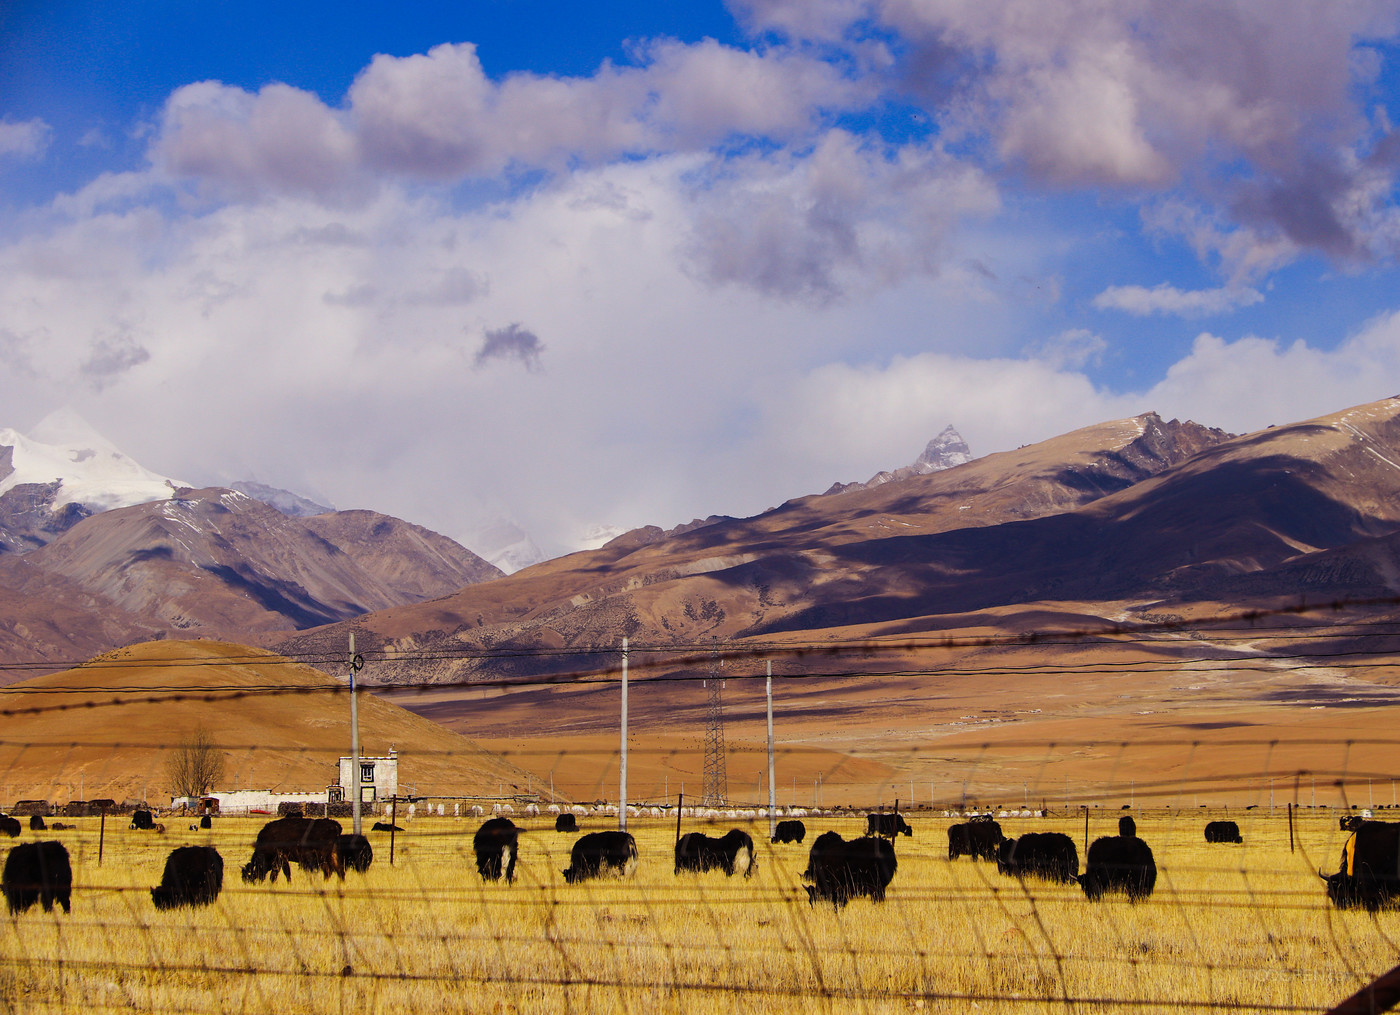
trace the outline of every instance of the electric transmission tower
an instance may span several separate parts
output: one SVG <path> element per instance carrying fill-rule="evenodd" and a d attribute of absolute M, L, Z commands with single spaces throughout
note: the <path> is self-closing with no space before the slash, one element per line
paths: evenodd
<path fill-rule="evenodd" d="M 722 703 L 723 682 L 720 678 L 720 663 L 717 646 L 712 651 L 712 657 L 709 676 L 706 682 L 708 694 L 708 707 L 705 739 L 704 782 L 702 806 L 721 807 L 727 803 L 727 778 Z"/>

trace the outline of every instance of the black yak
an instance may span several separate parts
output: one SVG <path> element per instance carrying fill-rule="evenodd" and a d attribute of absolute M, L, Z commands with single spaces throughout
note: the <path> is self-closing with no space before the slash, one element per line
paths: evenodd
<path fill-rule="evenodd" d="M 66 914 L 70 911 L 72 872 L 67 849 L 58 841 L 43 841 L 20 844 L 10 849 L 0 879 L 0 890 L 4 894 L 10 913 L 17 914 L 25 911 L 36 902 L 40 902 L 45 911 L 51 911 L 55 902 L 59 903 Z"/>
<path fill-rule="evenodd" d="M 1100 837 L 1091 844 L 1086 860 L 1086 872 L 1078 878 L 1085 895 L 1091 900 L 1098 900 L 1107 892 L 1122 892 L 1134 903 L 1150 896 L 1154 888 L 1157 874 L 1154 857 L 1150 848 L 1142 839 L 1135 837 Z"/>
<path fill-rule="evenodd" d="M 193 907 L 208 905 L 216 901 L 222 888 L 224 864 L 221 856 L 214 847 L 207 846 L 183 846 L 175 849 L 167 857 L 160 886 L 151 889 L 152 901 L 157 909 L 163 910 L 186 906 Z"/>
<path fill-rule="evenodd" d="M 827 831 L 818 836 L 810 849 L 808 866 L 801 877 L 813 883 L 806 887 L 810 905 L 820 900 L 830 901 L 838 910 L 855 897 L 867 896 L 876 902 L 884 901 L 886 889 L 898 867 L 893 842 L 882 838 L 864 837 L 845 842 L 837 832 Z"/>
<path fill-rule="evenodd" d="M 557 815 L 555 823 L 555 831 L 569 833 L 577 832 L 578 828 L 575 815 L 571 813 L 566 812 Z"/>
<path fill-rule="evenodd" d="M 29 827 L 31 831 L 40 831 L 47 830 L 44 818 L 40 815 L 34 814 L 29 817 Z"/>
<path fill-rule="evenodd" d="M 806 831 L 804 823 L 799 820 L 791 819 L 777 822 L 771 841 L 775 843 L 800 843 L 804 840 Z"/>
<path fill-rule="evenodd" d="M 747 877 L 752 875 L 757 866 L 752 837 L 747 832 L 736 828 L 717 838 L 696 832 L 687 833 L 678 840 L 675 847 L 675 873 L 679 875 L 682 871 L 701 872 L 720 868 L 730 877 L 737 871 Z"/>
<path fill-rule="evenodd" d="M 503 876 L 508 883 L 513 882 L 518 849 L 518 829 L 508 818 L 494 817 L 484 822 L 475 834 L 473 844 L 477 868 L 483 880 L 500 880 Z"/>
<path fill-rule="evenodd" d="M 893 813 L 868 813 L 867 818 L 867 835 L 891 838 L 898 834 L 903 834 L 912 837 L 912 829 L 901 814 Z"/>
<path fill-rule="evenodd" d="M 343 864 L 347 870 L 353 870 L 359 873 L 365 873 L 371 865 L 373 860 L 373 850 L 368 838 L 363 835 L 347 834 L 341 834 L 338 841 L 338 845 Z"/>
<path fill-rule="evenodd" d="M 138 809 L 133 812 L 129 828 L 135 830 L 154 830 L 155 826 L 154 818 L 151 811 L 147 809 Z"/>
<path fill-rule="evenodd" d="M 1237 822 L 1231 821 L 1210 821 L 1205 825 L 1204 834 L 1206 843 L 1243 843 Z"/>
<path fill-rule="evenodd" d="M 634 837 L 626 831 L 605 831 L 586 834 L 576 840 L 571 851 L 571 865 L 562 872 L 567 883 L 573 883 L 607 874 L 625 877 L 634 874 L 638 861 L 638 853 Z"/>
<path fill-rule="evenodd" d="M 1077 879 L 1079 859 L 1074 840 L 1067 835 L 1059 832 L 1024 833 L 1018 838 L 1004 840 L 999 846 L 997 863 L 998 871 L 1002 874 L 1019 878 L 1032 877 L 1055 882 L 1070 883 Z"/>
<path fill-rule="evenodd" d="M 968 855 L 976 859 L 994 861 L 997 857 L 997 851 L 1004 838 L 1000 824 L 993 820 L 976 820 L 965 823 L 956 824 L 948 828 L 948 857 L 950 861 L 962 855 Z"/>
<path fill-rule="evenodd" d="M 287 815 L 266 823 L 258 834 L 251 859 L 242 869 L 242 879 L 249 883 L 261 882 L 269 873 L 274 883 L 280 871 L 289 881 L 292 862 L 308 870 L 321 870 L 325 878 L 335 871 L 343 879 L 345 868 L 339 851 L 340 823 L 332 819 L 321 818 L 311 819 L 298 815 Z"/>
<path fill-rule="evenodd" d="M 1400 897 L 1400 824 L 1376 821 L 1364 821 L 1348 838 L 1342 849 L 1340 869 L 1331 876 L 1319 874 L 1324 880 L 1329 899 L 1340 908 L 1361 907 L 1371 911 L 1396 904 Z"/>
<path fill-rule="evenodd" d="M 17 837 L 21 834 L 22 828 L 21 824 L 18 819 L 7 815 L 0 815 L 0 833 L 12 837 Z"/>

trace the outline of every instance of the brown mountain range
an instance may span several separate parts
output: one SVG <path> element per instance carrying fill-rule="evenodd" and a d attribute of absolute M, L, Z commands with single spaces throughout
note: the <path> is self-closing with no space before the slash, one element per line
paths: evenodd
<path fill-rule="evenodd" d="M 430 599 L 502 575 L 499 570 L 446 537 L 393 517 L 366 511 L 345 511 L 297 519 L 240 493 L 216 488 L 178 491 L 170 499 L 102 512 L 81 519 L 38 550 L 0 556 L 0 649 L 10 658 L 57 668 L 119 645 L 160 637 L 199 636 L 248 642 L 265 633 L 322 625 L 391 606 Z"/>

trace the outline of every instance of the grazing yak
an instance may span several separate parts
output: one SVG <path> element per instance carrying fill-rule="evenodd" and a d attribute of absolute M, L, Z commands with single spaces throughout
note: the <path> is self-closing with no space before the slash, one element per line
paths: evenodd
<path fill-rule="evenodd" d="M 1205 825 L 1204 834 L 1206 843 L 1243 843 L 1237 822 L 1231 821 L 1210 821 Z"/>
<path fill-rule="evenodd" d="M 34 814 L 29 817 L 29 827 L 31 831 L 43 831 L 47 829 L 44 819 L 41 815 Z"/>
<path fill-rule="evenodd" d="M 389 832 L 400 832 L 404 829 L 391 822 L 376 821 L 372 826 L 371 831 L 380 832 L 380 831 Z"/>
<path fill-rule="evenodd" d="M 279 871 L 289 880 L 293 861 L 306 870 L 320 870 L 327 879 L 333 871 L 343 878 L 345 870 L 339 849 L 341 826 L 336 820 L 323 818 L 309 819 L 300 815 L 289 815 L 267 822 L 258 834 L 251 859 L 242 869 L 242 879 L 248 883 L 261 882 L 269 873 L 274 883 Z"/>
<path fill-rule="evenodd" d="M 605 831 L 585 834 L 575 841 L 572 849 L 570 866 L 562 872 L 567 883 L 573 883 L 608 874 L 626 877 L 634 874 L 638 861 L 638 853 L 634 837 L 626 831 Z"/>
<path fill-rule="evenodd" d="M 152 812 L 147 809 L 136 809 L 133 813 L 129 828 L 133 830 L 154 830 L 156 826 Z"/>
<path fill-rule="evenodd" d="M 206 830 L 212 829 L 212 816 L 206 813 L 207 814 L 202 815 L 199 822 L 199 829 Z"/>
<path fill-rule="evenodd" d="M 880 836 L 892 839 L 897 833 L 912 837 L 912 828 L 899 813 L 868 813 L 867 818 L 867 836 Z"/>
<path fill-rule="evenodd" d="M 898 867 L 892 841 L 875 837 L 864 837 L 845 842 L 837 832 L 827 831 L 818 836 L 810 849 L 808 866 L 801 876 L 813 884 L 806 886 L 810 906 L 819 900 L 830 901 L 836 909 L 842 908 L 854 897 L 867 896 L 876 902 L 884 901 L 886 889 Z"/>
<path fill-rule="evenodd" d="M 572 813 L 567 812 L 557 815 L 555 823 L 555 831 L 569 833 L 577 832 L 578 828 L 576 818 Z"/>
<path fill-rule="evenodd" d="M 484 822 L 475 834 L 473 842 L 477 868 L 483 880 L 500 880 L 503 875 L 508 884 L 513 882 L 518 849 L 518 829 L 508 818 L 494 817 Z"/>
<path fill-rule="evenodd" d="M 998 849 L 1004 838 L 999 822 L 988 819 L 956 824 L 948 828 L 948 857 L 950 861 L 962 855 L 968 855 L 976 859 L 994 861 L 997 857 Z"/>
<path fill-rule="evenodd" d="M 1339 829 L 1343 831 L 1356 831 L 1366 819 L 1361 814 L 1349 814 L 1339 818 Z"/>
<path fill-rule="evenodd" d="M 12 837 L 17 837 L 21 834 L 22 828 L 19 820 L 11 816 L 5 815 L 0 815 L 0 833 Z"/>
<path fill-rule="evenodd" d="M 1086 860 L 1086 872 L 1077 879 L 1087 897 L 1092 901 L 1100 899 L 1108 891 L 1125 893 L 1131 902 L 1135 903 L 1151 895 L 1155 884 L 1157 873 L 1151 848 L 1141 839 L 1134 836 L 1100 837 L 1090 845 Z"/>
<path fill-rule="evenodd" d="M 151 889 L 152 902 L 159 911 L 180 907 L 195 907 L 208 905 L 216 901 L 222 889 L 224 864 L 221 855 L 212 846 L 183 846 L 175 849 L 168 855 L 160 885 Z"/>
<path fill-rule="evenodd" d="M 340 834 L 338 842 L 338 848 L 345 868 L 360 873 L 365 873 L 371 865 L 373 860 L 373 850 L 368 838 L 363 835 L 347 834 Z"/>
<path fill-rule="evenodd" d="M 22 913 L 39 901 L 46 911 L 51 911 L 55 902 L 59 903 L 65 913 L 70 912 L 72 873 L 68 852 L 62 843 L 56 841 L 27 842 L 10 849 L 0 879 L 0 891 L 4 894 L 10 914 Z"/>
<path fill-rule="evenodd" d="M 731 877 L 736 871 L 749 878 L 757 867 L 752 837 L 747 832 L 736 828 L 717 838 L 696 832 L 685 833 L 677 841 L 675 847 L 675 873 L 679 875 L 683 871 L 702 872 L 718 868 Z"/>
<path fill-rule="evenodd" d="M 1318 875 L 1324 880 L 1328 897 L 1339 908 L 1361 907 L 1371 911 L 1397 904 L 1400 900 L 1400 824 L 1376 821 L 1363 821 L 1348 838 L 1342 850 L 1340 867 L 1335 875 Z"/>
<path fill-rule="evenodd" d="M 1026 833 L 1017 838 L 1003 840 L 998 848 L 997 866 L 999 873 L 1020 878 L 1032 877 L 1060 883 L 1076 882 L 1079 866 L 1079 858 L 1074 841 L 1070 836 L 1059 832 L 1040 833 Z"/>
<path fill-rule="evenodd" d="M 777 822 L 774 834 L 770 840 L 774 843 L 802 843 L 806 833 L 805 824 L 800 820 L 792 819 Z"/>

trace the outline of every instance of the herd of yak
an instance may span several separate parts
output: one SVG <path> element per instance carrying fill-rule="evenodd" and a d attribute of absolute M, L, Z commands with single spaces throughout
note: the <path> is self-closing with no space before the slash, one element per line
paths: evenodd
<path fill-rule="evenodd" d="M 949 860 L 964 856 L 994 862 L 1002 875 L 1078 884 L 1091 901 L 1118 892 L 1134 903 L 1152 894 L 1157 874 L 1153 851 L 1137 834 L 1133 817 L 1121 817 L 1118 835 L 1098 838 L 1089 846 L 1085 873 L 1079 874 L 1079 857 L 1073 838 L 1061 832 L 1032 832 L 1008 839 L 988 814 L 947 828 Z M 803 876 L 810 903 L 829 902 L 839 909 L 858 896 L 881 902 L 897 868 L 895 837 L 914 833 L 901 814 L 868 814 L 866 835 L 848 841 L 832 830 L 815 837 Z M 369 869 L 374 853 L 366 836 L 344 834 L 338 821 L 293 814 L 269 822 L 260 830 L 241 878 L 250 884 L 290 876 L 292 865 L 329 875 Z M 1342 829 L 1350 831 L 1337 874 L 1323 876 L 1329 897 L 1336 906 L 1372 909 L 1400 903 L 1400 824 L 1343 817 Z M 73 872 L 63 843 L 51 840 L 24 843 L 9 850 L 0 885 L 12 915 L 39 903 L 49 912 L 56 903 L 69 912 Z M 216 900 L 223 885 L 223 859 L 214 847 L 185 845 L 169 853 L 160 885 L 150 889 L 156 909 L 206 905 Z M 674 851 L 675 873 L 720 870 L 749 877 L 757 868 L 753 839 L 737 827 L 719 838 L 692 831 L 677 838 Z M 630 876 L 639 862 L 636 842 L 626 830 L 584 833 L 574 842 L 564 877 L 569 884 L 605 875 Z M 507 817 L 486 820 L 472 838 L 477 868 L 483 880 L 514 882 L 519 830 Z M 1204 829 L 1207 843 L 1242 842 L 1238 826 L 1233 821 L 1212 821 Z M 801 820 L 778 821 L 772 842 L 802 844 L 807 832 Z M 579 832 L 575 817 L 565 812 L 556 819 L 556 832 Z M 19 820 L 0 814 L 0 834 L 20 835 Z M 155 828 L 149 811 L 137 811 L 131 828 Z M 31 818 L 31 830 L 45 830 L 41 817 Z M 373 830 L 392 830 L 390 825 L 376 824 Z"/>

